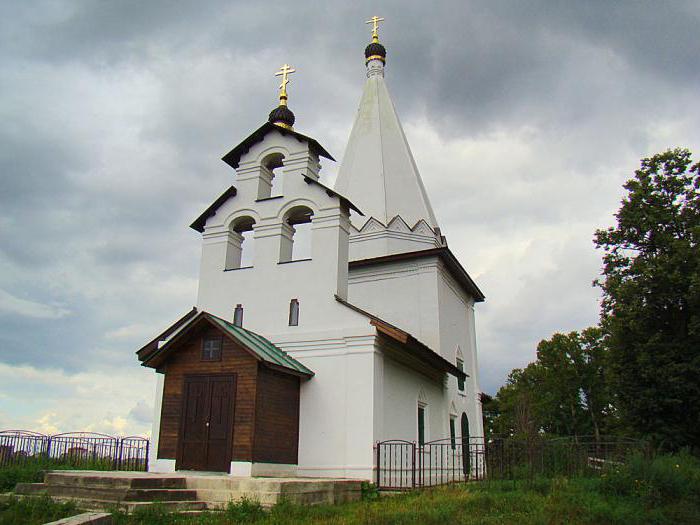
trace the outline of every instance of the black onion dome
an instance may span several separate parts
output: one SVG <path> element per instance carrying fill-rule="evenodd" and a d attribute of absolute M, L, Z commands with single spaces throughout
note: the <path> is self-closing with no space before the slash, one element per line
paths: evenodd
<path fill-rule="evenodd" d="M 292 111 L 285 105 L 281 105 L 271 111 L 269 115 L 269 122 L 275 124 L 280 123 L 287 126 L 292 127 L 295 121 L 295 117 Z"/>
<path fill-rule="evenodd" d="M 368 59 L 371 57 L 380 57 L 384 61 L 386 57 L 386 51 L 385 47 L 381 44 L 377 42 L 372 42 L 366 47 L 365 52 L 365 58 Z"/>

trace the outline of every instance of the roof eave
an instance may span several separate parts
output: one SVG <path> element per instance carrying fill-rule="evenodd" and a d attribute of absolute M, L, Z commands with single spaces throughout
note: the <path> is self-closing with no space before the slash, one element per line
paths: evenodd
<path fill-rule="evenodd" d="M 222 157 L 223 161 L 233 168 L 237 169 L 242 156 L 249 151 L 251 147 L 264 139 L 268 132 L 275 130 L 279 132 L 283 135 L 290 135 L 301 141 L 307 142 L 313 151 L 322 157 L 335 161 L 331 154 L 326 151 L 316 140 L 293 130 L 284 128 L 268 122 L 266 122 L 230 151 Z"/>
<path fill-rule="evenodd" d="M 369 266 L 377 264 L 383 264 L 397 261 L 415 259 L 433 256 L 440 257 L 445 264 L 452 275 L 467 293 L 473 297 L 475 302 L 482 302 L 486 299 L 483 293 L 460 263 L 448 247 L 440 247 L 388 255 L 353 261 L 349 261 L 349 268 L 358 267 Z"/>
<path fill-rule="evenodd" d="M 329 196 L 332 197 L 338 198 L 344 205 L 358 213 L 359 215 L 364 216 L 364 213 L 358 208 L 347 198 L 321 183 L 317 180 L 310 177 L 304 174 L 304 179 L 307 184 L 314 184 L 319 186 L 324 189 Z"/>
<path fill-rule="evenodd" d="M 198 312 L 197 308 L 193 307 L 192 309 L 176 321 L 165 330 L 140 349 L 135 352 L 140 361 L 144 361 L 146 359 L 154 352 L 158 350 L 158 342 L 168 337 L 168 335 L 172 333 L 195 316 Z"/>
<path fill-rule="evenodd" d="M 215 215 L 219 207 L 231 197 L 237 196 L 237 189 L 232 185 L 213 202 L 189 227 L 200 233 L 203 233 L 207 221 L 211 216 Z"/>
<path fill-rule="evenodd" d="M 436 352 L 419 341 L 409 334 L 382 321 L 373 319 L 370 323 L 381 333 L 403 344 L 404 347 L 412 351 L 415 357 L 435 368 L 463 380 L 470 376 L 459 369 Z"/>
<path fill-rule="evenodd" d="M 437 369 L 453 375 L 458 378 L 465 379 L 469 376 L 432 349 L 419 341 L 409 333 L 356 306 L 335 295 L 336 300 L 347 307 L 369 318 L 371 324 L 379 332 L 402 344 L 405 348 L 415 349 L 415 356 L 422 361 L 427 363 Z"/>

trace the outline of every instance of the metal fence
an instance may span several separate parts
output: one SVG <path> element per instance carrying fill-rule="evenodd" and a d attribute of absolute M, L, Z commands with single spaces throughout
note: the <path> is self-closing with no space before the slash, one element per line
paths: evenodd
<path fill-rule="evenodd" d="M 78 469 L 146 471 L 148 466 L 149 439 L 136 436 L 118 437 L 89 432 L 78 432 L 49 435 L 21 430 L 0 431 L 0 468 L 10 465 L 25 464 L 32 462 L 43 462 L 49 467 L 63 465 Z"/>
<path fill-rule="evenodd" d="M 485 439 L 481 437 L 443 439 L 427 442 L 422 445 L 403 440 L 388 440 L 375 443 L 376 484 L 381 490 L 407 490 L 458 482 L 492 479 L 524 479 L 539 476 L 553 476 L 596 475 L 623 462 L 632 453 L 645 453 L 647 449 L 644 442 L 627 438 L 582 436 L 558 438 L 548 438 L 538 436 L 527 439 L 505 438 Z"/>

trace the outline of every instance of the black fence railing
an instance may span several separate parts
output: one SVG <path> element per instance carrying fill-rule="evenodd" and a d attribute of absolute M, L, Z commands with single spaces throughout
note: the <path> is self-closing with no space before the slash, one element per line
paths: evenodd
<path fill-rule="evenodd" d="M 532 478 L 536 476 L 577 475 L 597 475 L 620 464 L 632 453 L 647 453 L 646 443 L 638 440 L 614 437 L 595 438 L 588 436 L 557 438 L 537 437 L 527 439 L 505 438 L 484 439 L 480 437 L 441 439 L 419 445 L 414 442 L 399 440 L 389 440 L 375 443 L 376 483 L 381 490 L 405 490 L 467 481 Z"/>
<path fill-rule="evenodd" d="M 46 435 L 34 432 L 21 430 L 0 431 L 0 468 L 7 466 L 35 462 L 45 463 L 47 467 L 64 465 L 78 469 L 147 471 L 148 465 L 149 439 L 136 436 L 118 437 L 89 432 L 81 432 Z"/>

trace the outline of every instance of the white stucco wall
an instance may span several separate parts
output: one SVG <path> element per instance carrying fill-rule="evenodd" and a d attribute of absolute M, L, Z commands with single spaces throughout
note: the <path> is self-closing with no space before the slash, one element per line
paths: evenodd
<path fill-rule="evenodd" d="M 464 392 L 458 392 L 456 377 L 449 376 L 443 398 L 440 402 L 444 405 L 441 411 L 446 414 L 450 412 L 450 403 L 454 404 L 456 415 L 466 413 L 470 423 L 470 435 L 483 436 L 483 424 L 479 394 L 478 369 L 476 355 L 476 338 L 473 299 L 460 288 L 439 259 L 435 256 L 421 259 L 400 261 L 374 266 L 365 266 L 352 269 L 349 276 L 349 301 L 408 332 L 452 363 L 456 363 L 457 347 L 463 355 L 465 371 L 470 377 L 466 379 Z M 449 418 L 442 422 L 442 435 L 432 435 L 435 439 L 449 437 Z M 385 423 L 385 429 L 391 428 L 392 423 Z M 384 389 L 389 392 L 392 388 L 385 384 Z M 386 439 L 394 438 L 385 432 Z M 404 433 L 398 426 L 397 432 Z M 415 427 L 415 413 L 413 419 Z"/>
<path fill-rule="evenodd" d="M 466 411 L 469 422 L 471 436 L 483 436 L 483 422 L 480 399 L 479 374 L 476 357 L 477 352 L 476 343 L 474 301 L 457 284 L 445 270 L 441 269 L 439 276 L 439 288 L 440 346 L 442 355 L 451 362 L 455 363 L 458 347 L 463 357 L 465 371 L 469 377 L 465 380 L 465 391 L 459 391 L 456 377 L 450 377 L 448 383 L 448 397 L 454 404 L 459 415 Z"/>
<path fill-rule="evenodd" d="M 348 301 L 407 331 L 432 349 L 439 350 L 440 346 L 437 274 L 437 257 L 418 260 L 402 261 L 368 267 L 352 268 L 349 277 Z"/>
<path fill-rule="evenodd" d="M 388 357 L 383 358 L 383 426 L 377 440 L 398 439 L 418 442 L 418 432 L 417 415 L 419 400 L 425 404 L 425 441 L 449 437 L 449 422 L 448 405 L 443 385 L 406 366 L 395 361 Z"/>

